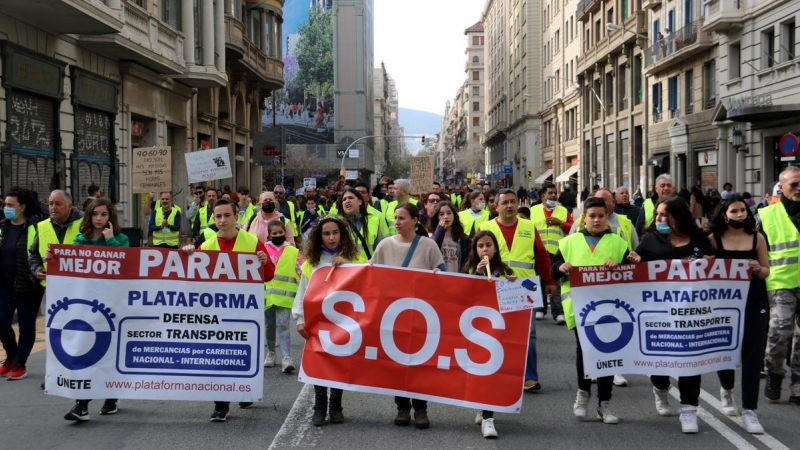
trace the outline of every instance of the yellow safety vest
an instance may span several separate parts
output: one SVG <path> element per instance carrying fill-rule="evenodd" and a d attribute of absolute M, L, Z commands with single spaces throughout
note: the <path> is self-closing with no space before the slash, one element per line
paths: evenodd
<path fill-rule="evenodd" d="M 65 244 L 72 245 L 75 239 L 80 232 L 81 220 L 75 220 L 69 225 L 64 236 L 63 241 L 59 241 L 54 227 L 51 220 L 46 220 L 41 222 L 37 225 L 38 229 L 38 248 L 39 254 L 43 261 L 44 270 L 46 271 L 48 265 L 44 258 L 50 245 Z M 46 280 L 43 280 L 39 283 L 43 286 L 46 286 Z"/>
<path fill-rule="evenodd" d="M 487 221 L 478 226 L 478 230 L 484 230 L 489 231 L 494 234 L 498 242 L 501 258 L 505 264 L 509 266 L 517 277 L 529 277 L 536 276 L 534 247 L 535 243 L 536 229 L 534 225 L 530 220 L 518 218 L 513 244 L 513 248 L 509 249 L 499 225 L 496 220 Z"/>
<path fill-rule="evenodd" d="M 474 235 L 475 232 L 479 226 L 481 224 L 489 219 L 489 210 L 485 208 L 480 214 L 477 218 L 473 218 L 471 211 L 471 207 L 465 210 L 458 213 L 458 218 L 461 223 L 465 233 L 470 236 Z"/>
<path fill-rule="evenodd" d="M 644 201 L 643 205 L 645 216 L 645 221 L 644 228 L 646 229 L 653 223 L 655 214 L 655 206 L 653 202 L 652 198 L 648 198 Z"/>
<path fill-rule="evenodd" d="M 593 252 L 586 241 L 586 237 L 581 233 L 575 233 L 559 241 L 559 249 L 565 261 L 571 263 L 574 267 L 599 266 L 610 260 L 621 263 L 627 249 L 627 243 L 617 235 L 608 233 L 603 235 Z M 561 287 L 561 293 L 562 305 L 568 328 L 574 330 L 576 323 L 570 290 L 570 284 L 567 277 Z"/>
<path fill-rule="evenodd" d="M 251 203 L 245 208 L 240 210 L 239 218 L 238 222 L 240 226 L 244 226 L 248 221 L 255 213 L 255 205 Z"/>
<path fill-rule="evenodd" d="M 552 225 L 548 226 L 546 223 L 546 216 L 543 204 L 539 204 L 531 208 L 531 219 L 540 235 L 542 241 L 548 252 L 552 255 L 558 251 L 558 242 L 566 236 L 560 225 Z M 568 210 L 564 207 L 559 205 L 553 211 L 551 217 L 555 217 L 563 222 L 567 222 Z"/>
<path fill-rule="evenodd" d="M 779 202 L 758 211 L 761 219 L 762 228 L 769 241 L 768 255 L 769 259 L 770 273 L 766 279 L 767 291 L 794 289 L 800 287 L 800 264 L 798 259 L 800 255 L 800 233 L 790 218 L 783 204 Z"/>
<path fill-rule="evenodd" d="M 256 251 L 259 240 L 255 235 L 240 230 L 237 235 L 233 250 L 234 252 L 249 253 L 255 253 Z M 200 247 L 200 250 L 209 251 L 221 251 L 216 233 L 215 232 L 212 239 L 206 239 Z M 204 232 L 206 236 L 208 235 Z"/>
<path fill-rule="evenodd" d="M 199 229 L 201 232 L 210 226 L 213 222 L 213 218 L 208 215 L 208 204 L 206 201 L 206 204 L 200 208 L 197 212 L 199 222 L 200 226 Z M 212 220 L 209 222 L 210 217 Z"/>
<path fill-rule="evenodd" d="M 292 245 L 285 246 L 276 266 L 273 279 L 265 284 L 265 309 L 274 305 L 279 307 L 288 308 L 292 307 L 298 289 L 299 279 L 296 269 L 297 258 L 299 254 L 299 250 Z"/>
<path fill-rule="evenodd" d="M 170 230 L 168 233 L 164 233 L 160 227 L 161 224 L 164 219 L 164 214 L 162 208 L 157 208 L 155 211 L 155 225 L 159 227 L 158 231 L 153 231 L 153 245 L 166 244 L 172 246 L 178 246 L 180 238 L 180 231 L 174 231 Z M 174 226 L 176 215 L 181 212 L 180 208 L 174 204 L 169 216 L 166 220 L 170 226 Z"/>
<path fill-rule="evenodd" d="M 396 200 L 391 201 L 393 202 L 388 203 L 386 210 L 384 213 L 384 215 L 390 234 L 397 234 L 396 229 L 393 225 L 395 219 L 394 214 L 396 209 L 399 205 L 399 202 Z M 416 199 L 409 197 L 408 203 L 418 206 L 418 202 Z"/>
<path fill-rule="evenodd" d="M 450 200 L 457 210 L 459 209 L 461 202 L 461 196 L 458 195 L 454 193 L 450 195 Z"/>

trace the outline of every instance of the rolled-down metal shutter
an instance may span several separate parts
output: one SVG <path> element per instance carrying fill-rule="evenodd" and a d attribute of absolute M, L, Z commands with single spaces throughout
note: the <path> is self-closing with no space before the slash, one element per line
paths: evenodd
<path fill-rule="evenodd" d="M 8 136 L 10 143 L 10 153 L 6 163 L 10 164 L 10 185 L 28 188 L 37 192 L 40 201 L 46 203 L 51 191 L 64 185 L 59 180 L 63 175 L 57 153 L 57 134 L 55 128 L 55 99 L 40 96 L 17 90 L 10 90 L 8 97 Z"/>
<path fill-rule="evenodd" d="M 73 160 L 72 175 L 76 181 L 73 185 L 76 195 L 83 196 L 88 195 L 88 187 L 93 184 L 100 187 L 102 195 L 115 199 L 116 195 L 116 189 L 113 144 L 113 134 L 114 118 L 112 114 L 89 108 L 75 106 L 75 156 Z"/>

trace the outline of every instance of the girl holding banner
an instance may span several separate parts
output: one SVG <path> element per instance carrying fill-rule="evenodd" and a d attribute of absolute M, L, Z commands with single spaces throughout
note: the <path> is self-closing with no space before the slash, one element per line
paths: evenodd
<path fill-rule="evenodd" d="M 513 282 L 516 278 L 512 269 L 502 261 L 499 251 L 499 245 L 493 233 L 484 230 L 477 233 L 472 240 L 469 255 L 460 272 L 485 276 L 490 280 L 494 278 L 506 278 Z M 496 438 L 498 434 L 494 425 L 493 411 L 484 410 L 478 412 L 475 419 L 475 423 L 481 426 L 481 432 L 484 438 Z M 450 204 L 446 201 L 445 205 Z"/>
<path fill-rule="evenodd" d="M 129 247 L 129 241 L 127 236 L 121 232 L 118 222 L 116 206 L 108 199 L 103 197 L 91 201 L 87 207 L 79 229 L 80 233 L 74 239 L 73 245 L 86 245 L 120 247 Z M 74 407 L 63 417 L 67 420 L 72 421 L 89 421 L 88 405 L 90 400 L 76 400 Z M 118 412 L 118 399 L 106 399 L 100 411 L 100 415 L 110 415 Z M 50 252 L 48 252 L 45 259 L 49 259 Z"/>
<path fill-rule="evenodd" d="M 359 258 L 359 252 L 346 224 L 336 216 L 327 216 L 318 222 L 310 234 L 303 257 L 304 261 L 301 267 L 301 276 L 292 310 L 292 314 L 297 322 L 297 331 L 304 339 L 308 339 L 309 335 L 305 328 L 304 311 L 303 304 L 306 291 L 315 268 L 321 264 L 331 264 L 331 273 L 336 266 L 350 262 L 356 262 Z M 328 388 L 324 386 L 314 386 L 315 396 L 314 412 L 311 423 L 315 426 L 324 426 L 328 404 Z M 329 417 L 331 423 L 341 423 L 345 420 L 342 411 L 342 389 L 331 388 Z"/>
<path fill-rule="evenodd" d="M 744 327 L 741 352 L 742 382 L 742 418 L 746 431 L 753 434 L 763 434 L 764 430 L 755 412 L 760 388 L 760 372 L 763 368 L 769 323 L 769 306 L 765 280 L 770 272 L 766 238 L 755 230 L 755 219 L 752 212 L 744 202 L 742 198 L 737 194 L 721 202 L 712 214 L 710 239 L 717 258 L 749 260 L 753 275 L 749 290 L 744 313 Z M 737 412 L 733 397 L 735 370 L 723 370 L 717 372 L 721 385 L 720 393 L 723 411 L 726 415 L 735 416 Z"/>
<path fill-rule="evenodd" d="M 655 220 L 651 224 L 636 250 L 643 261 L 678 259 L 695 259 L 713 256 L 713 250 L 709 241 L 701 229 L 697 228 L 687 203 L 679 197 L 672 197 L 661 200 L 656 206 Z M 682 433 L 695 433 L 699 431 L 696 413 L 701 387 L 701 375 L 679 377 L 679 386 L 681 406 L 680 417 Z M 671 416 L 672 412 L 668 402 L 670 383 L 669 376 L 652 375 L 651 379 L 657 413 L 662 416 Z"/>
<path fill-rule="evenodd" d="M 554 278 L 566 277 L 561 284 L 562 304 L 568 328 L 574 330 L 576 341 L 576 363 L 578 390 L 572 413 L 579 419 L 586 419 L 586 411 L 591 389 L 591 380 L 585 377 L 582 350 L 576 327 L 576 321 L 570 293 L 569 273 L 574 267 L 602 265 L 611 270 L 624 261 L 639 262 L 640 258 L 635 252 L 628 252 L 627 242 L 608 227 L 608 216 L 604 198 L 590 197 L 583 204 L 584 212 L 582 216 L 583 226 L 576 232 L 559 241 L 559 248 L 551 262 L 551 273 Z M 616 424 L 620 420 L 610 409 L 609 403 L 613 386 L 613 376 L 597 377 L 598 393 L 598 404 L 597 417 L 607 424 Z"/>

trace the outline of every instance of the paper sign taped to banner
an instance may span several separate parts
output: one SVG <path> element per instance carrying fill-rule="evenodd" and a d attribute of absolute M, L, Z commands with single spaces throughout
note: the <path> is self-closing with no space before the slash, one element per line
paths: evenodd
<path fill-rule="evenodd" d="M 632 374 L 686 376 L 739 368 L 744 317 L 751 277 L 748 260 L 700 259 L 692 261 L 668 260 L 622 265 L 613 270 L 602 267 L 576 267 L 570 274 L 571 296 L 584 358 L 584 369 L 587 379 L 618 374 Z"/>
<path fill-rule="evenodd" d="M 529 278 L 519 278 L 512 281 L 504 278 L 496 281 L 495 288 L 498 300 L 499 312 L 504 313 L 532 309 L 542 307 L 542 297 L 541 288 L 539 284 L 539 277 L 531 277 Z"/>
<path fill-rule="evenodd" d="M 52 246 L 54 258 L 48 262 L 47 288 L 47 372 L 44 389 L 49 394 L 76 399 L 115 398 L 171 400 L 261 401 L 263 388 L 262 352 L 264 327 L 264 286 L 257 256 L 253 254 L 221 252 L 196 252 L 190 256 L 178 250 L 73 246 Z"/>
<path fill-rule="evenodd" d="M 190 183 L 202 182 L 230 178 L 232 177 L 232 172 L 228 148 L 222 147 L 213 149 L 193 152 L 185 154 L 188 175 Z"/>
<path fill-rule="evenodd" d="M 482 277 L 381 266 L 356 265 L 338 267 L 326 284 L 327 266 L 322 266 L 313 273 L 304 300 L 305 328 L 310 336 L 305 345 L 299 379 L 307 383 L 363 392 L 402 396 L 473 408 L 507 412 L 519 412 L 521 407 L 531 310 L 499 314 L 494 284 Z M 402 280 L 402 283 L 386 283 L 386 280 Z"/>

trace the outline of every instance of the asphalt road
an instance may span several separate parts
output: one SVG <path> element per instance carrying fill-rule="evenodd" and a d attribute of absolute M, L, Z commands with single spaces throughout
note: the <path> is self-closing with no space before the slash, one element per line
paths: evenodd
<path fill-rule="evenodd" d="M 677 417 L 659 417 L 655 411 L 649 378 L 642 376 L 628 376 L 629 387 L 615 387 L 611 407 L 620 418 L 618 425 L 606 425 L 595 418 L 596 396 L 590 400 L 589 419 L 581 422 L 573 418 L 571 409 L 576 390 L 574 336 L 548 319 L 538 323 L 539 372 L 543 389 L 538 393 L 526 393 L 521 414 L 495 414 L 499 439 L 487 440 L 480 435 L 480 427 L 474 423 L 475 410 L 430 403 L 431 428 L 426 430 L 392 425 L 395 409 L 392 397 L 346 392 L 344 398 L 345 423 L 314 428 L 310 423 L 313 390 L 298 382 L 295 375 L 281 374 L 279 368 L 265 369 L 265 401 L 248 410 L 239 410 L 234 403 L 228 422 L 212 423 L 208 420 L 214 406 L 209 402 L 139 401 L 122 400 L 118 415 L 99 416 L 100 400 L 90 404 L 91 421 L 83 423 L 66 422 L 62 417 L 72 406 L 72 400 L 47 395 L 38 387 L 44 376 L 44 351 L 38 350 L 29 361 L 29 378 L 17 381 L 0 380 L 0 431 L 3 443 L 0 448 L 29 449 L 191 449 L 206 448 L 271 449 L 300 448 L 369 450 L 380 449 L 527 449 L 536 448 L 627 449 L 726 448 L 749 449 L 800 449 L 800 406 L 783 403 L 776 404 L 760 403 L 758 413 L 767 434 L 757 437 L 745 433 L 739 418 L 725 417 L 719 410 L 717 375 L 704 375 L 700 412 L 700 434 L 682 435 Z M 301 339 L 294 335 L 292 352 L 297 362 L 302 350 Z M 787 380 L 784 386 L 784 399 L 787 394 Z"/>

